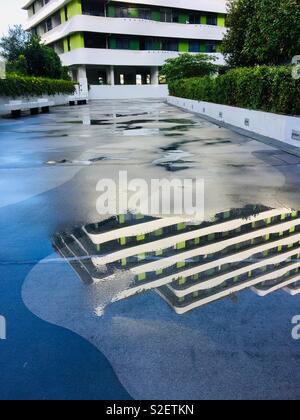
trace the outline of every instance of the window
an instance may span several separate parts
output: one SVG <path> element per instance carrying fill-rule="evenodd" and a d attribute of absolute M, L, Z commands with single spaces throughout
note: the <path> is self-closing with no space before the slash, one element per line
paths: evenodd
<path fill-rule="evenodd" d="M 127 18 L 129 17 L 129 9 L 126 7 L 117 7 L 116 10 L 116 17 L 120 17 Z"/>
<path fill-rule="evenodd" d="M 46 21 L 46 26 L 45 24 L 46 28 L 46 32 L 48 32 L 52 30 L 53 28 L 52 23 L 52 19 L 50 18 L 49 17 Z"/>
<path fill-rule="evenodd" d="M 66 5 L 64 8 L 65 21 L 68 21 L 68 8 Z"/>
<path fill-rule="evenodd" d="M 215 14 L 208 14 L 207 17 L 207 23 L 208 25 L 212 25 L 217 26 L 217 15 Z"/>
<path fill-rule="evenodd" d="M 189 23 L 192 24 L 200 24 L 200 15 L 190 15 L 189 18 Z"/>
<path fill-rule="evenodd" d="M 139 9 L 139 17 L 140 19 L 151 20 L 152 16 L 151 15 L 151 9 L 150 9 L 143 8 Z"/>
<path fill-rule="evenodd" d="M 70 36 L 68 36 L 67 39 L 67 43 L 68 51 L 71 51 L 71 45 Z"/>
<path fill-rule="evenodd" d="M 193 53 L 197 53 L 200 52 L 200 42 L 198 41 L 190 41 L 189 44 L 189 52 Z"/>
<path fill-rule="evenodd" d="M 216 44 L 215 42 L 209 42 L 207 43 L 206 44 L 206 53 L 216 53 L 217 49 Z"/>
<path fill-rule="evenodd" d="M 172 22 L 175 23 L 179 23 L 179 12 L 177 11 L 173 11 L 172 16 Z"/>
<path fill-rule="evenodd" d="M 169 22 L 169 23 L 173 21 L 174 23 L 174 20 L 172 20 L 172 10 L 170 9 L 161 9 L 161 19 L 159 19 L 163 22 Z"/>
<path fill-rule="evenodd" d="M 125 37 L 121 37 L 123 38 L 118 38 L 117 41 L 117 49 L 129 49 L 130 45 L 129 47 L 129 39 Z"/>

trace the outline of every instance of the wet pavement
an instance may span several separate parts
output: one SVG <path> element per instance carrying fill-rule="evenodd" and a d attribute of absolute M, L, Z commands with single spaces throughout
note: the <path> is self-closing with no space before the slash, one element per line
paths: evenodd
<path fill-rule="evenodd" d="M 96 189 L 99 179 L 108 178 L 117 181 L 120 171 L 127 171 L 129 179 L 142 178 L 149 182 L 153 179 L 198 178 L 205 180 L 205 221 L 180 232 L 190 235 L 187 240 L 195 240 L 204 234 L 194 235 L 194 231 L 206 229 L 229 211 L 234 212 L 225 231 L 229 232 L 246 224 L 245 219 L 272 211 L 274 227 L 260 226 L 269 239 L 276 242 L 277 224 L 286 225 L 287 233 L 281 252 L 291 252 L 296 242 L 292 237 L 298 233 L 297 212 L 300 208 L 300 157 L 237 134 L 158 101 L 95 101 L 87 106 L 55 108 L 49 115 L 0 120 L 0 314 L 7 320 L 7 340 L 0 341 L 0 398 L 43 399 L 106 399 L 285 398 L 298 399 L 300 395 L 299 342 L 291 339 L 292 317 L 299 314 L 299 295 L 291 295 L 282 289 L 297 285 L 297 271 L 284 278 L 278 261 L 272 262 L 272 273 L 276 268 L 279 274 L 266 279 L 273 284 L 251 283 L 257 293 L 244 286 L 229 292 L 208 300 L 207 290 L 214 290 L 211 284 L 203 295 L 192 296 L 197 303 L 191 310 L 180 314 L 185 302 L 172 300 L 167 282 L 150 283 L 165 278 L 159 270 L 168 268 L 161 257 L 151 255 L 161 247 L 167 250 L 164 259 L 175 255 L 175 264 L 182 263 L 180 247 L 174 254 L 164 243 L 146 252 L 144 264 L 153 264 L 157 276 L 147 283 L 137 261 L 128 259 L 126 267 L 116 264 L 107 268 L 114 278 L 98 281 L 109 276 L 93 272 L 102 266 L 101 259 L 118 252 L 116 248 L 85 248 L 94 244 L 79 231 L 84 227 L 99 235 L 127 226 L 104 228 L 107 217 L 100 216 L 95 206 L 100 193 Z M 194 258 L 215 253 L 216 249 L 196 253 L 200 243 L 187 244 L 185 251 L 195 252 L 184 260 L 194 269 L 204 262 Z M 150 246 L 154 239 L 146 237 L 151 232 L 132 229 L 130 238 L 142 235 L 139 245 Z M 132 272 L 143 282 L 138 294 L 127 295 L 132 286 Z M 164 219 L 165 226 L 172 226 L 163 217 L 139 222 L 153 224 L 152 232 Z M 185 285 L 179 277 L 180 284 L 171 288 L 175 294 L 191 286 L 189 276 Z M 170 228 L 159 240 L 171 243 L 176 233 Z M 290 260 L 292 254 L 279 263 L 292 264 L 296 271 L 298 263 Z M 237 263 L 230 258 L 226 273 Z M 260 297 L 270 285 L 272 293 Z M 206 305 L 197 305 L 203 297 Z M 126 243 L 129 250 L 136 245 Z M 283 282 L 277 291 L 278 279 Z M 194 304 L 187 295 L 188 305 Z M 243 264 L 255 262 L 244 259 Z M 87 275 L 93 281 L 85 282 Z"/>

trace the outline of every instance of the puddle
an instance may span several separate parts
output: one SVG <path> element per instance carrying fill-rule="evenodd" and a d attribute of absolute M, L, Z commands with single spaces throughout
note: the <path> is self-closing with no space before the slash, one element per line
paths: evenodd
<path fill-rule="evenodd" d="M 114 157 L 99 157 L 97 158 L 93 158 L 86 160 L 70 160 L 66 159 L 58 160 L 50 160 L 46 162 L 46 165 L 53 166 L 66 165 L 87 165 L 87 166 L 101 162 L 106 161 L 124 161 L 128 160 L 128 158 Z"/>
<path fill-rule="evenodd" d="M 192 166 L 190 165 L 196 162 L 191 161 L 187 161 L 186 158 L 189 158 L 193 156 L 192 154 L 180 150 L 168 148 L 168 153 L 162 158 L 156 160 L 151 163 L 153 164 L 160 167 L 164 167 L 167 171 L 172 172 L 176 172 L 188 169 Z"/>
<path fill-rule="evenodd" d="M 238 293 L 243 290 L 250 289 L 262 298 L 280 289 L 292 295 L 300 294 L 300 262 L 298 257 L 300 250 L 300 212 L 288 208 L 272 209 L 258 205 L 249 205 L 243 208 L 230 210 L 216 215 L 213 219 L 201 223 L 183 218 L 154 218 L 147 216 L 130 214 L 114 217 L 100 223 L 75 228 L 70 231 L 57 234 L 54 239 L 54 247 L 74 269 L 86 285 L 111 286 L 115 292 L 109 296 L 111 303 L 154 289 L 178 315 L 228 297 L 236 304 L 238 300 Z M 96 310 L 101 314 L 108 303 L 106 298 L 102 302 L 99 290 Z"/>

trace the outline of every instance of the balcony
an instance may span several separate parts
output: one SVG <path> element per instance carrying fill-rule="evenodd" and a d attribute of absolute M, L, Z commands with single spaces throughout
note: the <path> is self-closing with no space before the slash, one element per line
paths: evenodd
<path fill-rule="evenodd" d="M 167 58 L 174 58 L 181 54 L 177 52 L 161 51 L 142 51 L 122 50 L 100 49 L 79 48 L 70 52 L 62 54 L 60 57 L 64 66 L 84 65 L 101 66 L 105 65 L 122 66 L 126 63 L 130 63 L 131 66 L 162 66 Z M 218 64 L 224 64 L 225 62 L 222 54 L 217 53 L 212 55 L 216 57 Z"/>
<path fill-rule="evenodd" d="M 193 39 L 197 40 L 201 39 L 215 41 L 222 41 L 227 29 L 223 27 L 204 25 L 186 25 L 175 23 L 166 23 L 139 19 L 123 18 L 108 18 L 96 16 L 78 15 L 61 25 L 43 35 L 42 39 L 47 44 L 55 42 L 62 38 L 67 36 L 71 33 L 80 32 L 106 33 L 110 34 L 144 36 L 152 36 L 168 38 Z"/>

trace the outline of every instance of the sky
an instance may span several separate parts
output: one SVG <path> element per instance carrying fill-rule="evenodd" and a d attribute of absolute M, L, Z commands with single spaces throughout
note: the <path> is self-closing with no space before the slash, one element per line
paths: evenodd
<path fill-rule="evenodd" d="M 24 24 L 27 16 L 27 13 L 21 9 L 26 2 L 26 0 L 0 0 L 0 2 L 2 5 L 2 12 L 0 15 L 0 36 L 7 32 L 9 26 L 12 26 L 16 24 Z"/>

